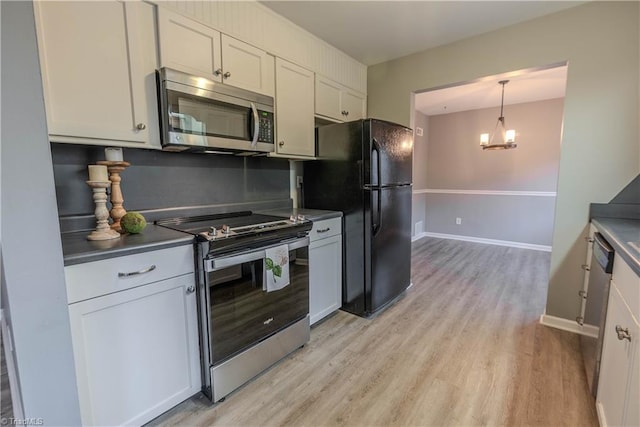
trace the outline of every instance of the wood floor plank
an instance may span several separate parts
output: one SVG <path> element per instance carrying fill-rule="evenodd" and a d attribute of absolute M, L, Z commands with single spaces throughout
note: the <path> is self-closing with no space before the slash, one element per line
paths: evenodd
<path fill-rule="evenodd" d="M 437 425 L 441 426 L 512 425 L 542 426 L 573 425 L 597 426 L 593 400 L 588 393 L 577 337 L 567 332 L 553 330 L 537 323 L 545 307 L 550 255 L 544 252 L 432 238 L 426 238 L 414 243 L 412 253 L 412 287 L 393 305 L 372 319 L 364 319 L 340 311 L 314 327 L 308 344 L 229 396 L 225 402 L 212 405 L 201 395 L 192 398 L 150 423 L 154 426 L 185 425 L 212 426 L 410 426 Z"/>

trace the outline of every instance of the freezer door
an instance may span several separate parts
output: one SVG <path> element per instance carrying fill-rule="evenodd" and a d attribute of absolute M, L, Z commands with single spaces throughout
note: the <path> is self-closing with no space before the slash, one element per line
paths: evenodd
<path fill-rule="evenodd" d="M 363 180 L 365 185 L 372 186 L 385 186 L 412 183 L 412 168 L 413 134 L 412 130 L 399 125 L 383 121 L 369 119 L 363 121 L 363 157 L 364 161 Z"/>
<path fill-rule="evenodd" d="M 411 205 L 412 201 L 411 186 L 391 187 L 367 190 L 371 207 L 370 224 L 366 239 L 369 244 L 365 244 L 365 249 L 368 253 L 365 257 L 367 276 L 365 292 L 366 311 L 370 314 L 381 308 L 403 292 L 409 285 L 411 281 Z"/>

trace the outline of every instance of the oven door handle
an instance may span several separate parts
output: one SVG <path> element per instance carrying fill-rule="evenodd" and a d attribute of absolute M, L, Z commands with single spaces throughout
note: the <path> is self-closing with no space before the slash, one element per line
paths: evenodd
<path fill-rule="evenodd" d="M 210 259 L 205 259 L 205 271 L 208 273 L 217 270 L 248 262 L 259 260 L 264 258 L 266 254 L 265 249 L 282 245 L 287 243 L 289 251 L 304 247 L 309 245 L 309 237 L 304 237 L 302 238 L 297 238 L 274 245 L 248 252 L 238 253 L 233 255 Z"/>

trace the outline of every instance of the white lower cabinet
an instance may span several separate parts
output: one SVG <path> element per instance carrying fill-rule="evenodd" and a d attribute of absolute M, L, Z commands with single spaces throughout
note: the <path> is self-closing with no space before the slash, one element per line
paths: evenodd
<path fill-rule="evenodd" d="M 83 425 L 142 425 L 198 392 L 201 386 L 196 299 L 194 273 L 189 273 L 70 304 L 69 310 L 79 398 Z"/>
<path fill-rule="evenodd" d="M 341 218 L 333 218 L 328 220 L 315 221 L 310 234 L 309 259 L 309 269 L 310 273 L 309 286 L 310 304 L 309 308 L 310 314 L 310 321 L 312 325 L 340 308 L 342 301 L 342 247 Z"/>
<path fill-rule="evenodd" d="M 607 312 L 601 361 L 601 365 L 596 403 L 601 426 L 640 426 L 640 346 L 637 342 L 640 338 L 640 325 L 631 310 L 640 310 L 635 300 L 625 292 L 625 288 L 633 289 L 639 285 L 638 276 L 633 274 L 627 265 L 615 264 L 625 262 L 617 256 L 614 262 L 614 274 L 611 284 Z M 632 282 L 616 282 L 620 277 L 616 278 L 616 272 L 621 267 L 629 269 L 628 277 Z M 636 303 L 630 306 L 631 301 Z"/>

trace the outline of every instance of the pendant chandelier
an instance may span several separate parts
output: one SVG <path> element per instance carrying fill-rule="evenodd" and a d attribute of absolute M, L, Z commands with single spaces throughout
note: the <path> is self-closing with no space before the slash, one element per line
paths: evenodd
<path fill-rule="evenodd" d="M 484 133 L 480 134 L 480 145 L 483 150 L 499 150 L 515 148 L 517 147 L 515 140 L 516 133 L 514 129 L 507 130 L 505 124 L 505 120 L 503 112 L 504 102 L 504 87 L 510 80 L 502 80 L 498 82 L 502 87 L 501 110 L 496 125 L 492 134 Z M 494 139 L 499 132 L 501 138 L 494 143 Z"/>

